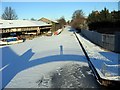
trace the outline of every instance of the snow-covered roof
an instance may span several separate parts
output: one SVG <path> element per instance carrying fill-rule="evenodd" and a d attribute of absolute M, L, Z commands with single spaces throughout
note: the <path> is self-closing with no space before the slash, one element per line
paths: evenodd
<path fill-rule="evenodd" d="M 29 27 L 42 26 L 48 26 L 52 24 L 48 24 L 44 22 L 40 21 L 36 21 L 24 20 L 0 20 L 0 28 L 8 28 L 21 27 Z"/>
<path fill-rule="evenodd" d="M 53 22 L 56 23 L 58 23 L 58 21 L 53 19 L 49 19 Z"/>
<path fill-rule="evenodd" d="M 42 17 L 42 18 L 38 20 L 41 21 L 48 23 L 49 22 L 59 23 L 57 22 L 59 21 L 55 20 L 46 18 Z"/>

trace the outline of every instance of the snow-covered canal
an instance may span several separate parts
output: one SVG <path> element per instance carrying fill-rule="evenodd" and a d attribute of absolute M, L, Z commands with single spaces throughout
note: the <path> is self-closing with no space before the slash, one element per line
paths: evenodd
<path fill-rule="evenodd" d="M 38 37 L 32 40 L 29 40 L 23 43 L 8 46 L 0 48 L 0 52 L 2 49 L 2 66 L 0 70 L 0 74 L 2 74 L 1 81 L 2 79 L 2 83 L 0 82 L 1 86 L 2 84 L 2 89 L 3 87 L 10 88 L 71 88 L 79 88 L 77 87 L 86 88 L 93 88 L 100 87 L 98 83 L 96 81 L 90 70 L 85 56 L 79 44 L 70 27 L 66 27 L 61 34 L 54 36 L 54 35 L 49 37 L 45 36 Z"/>

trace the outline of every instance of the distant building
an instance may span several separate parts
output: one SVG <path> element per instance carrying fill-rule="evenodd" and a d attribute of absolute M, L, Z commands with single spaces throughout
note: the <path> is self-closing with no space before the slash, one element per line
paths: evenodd
<path fill-rule="evenodd" d="M 59 29 L 60 27 L 60 23 L 59 25 L 58 21 L 54 20 L 52 20 L 42 17 L 44 18 L 42 18 L 37 21 L 40 21 L 44 22 L 48 24 L 52 24 L 52 26 L 51 31 L 55 31 Z"/>
<path fill-rule="evenodd" d="M 2 36 L 3 37 L 7 37 L 13 35 L 17 35 L 15 36 L 20 35 L 38 35 L 42 33 L 43 32 L 47 32 L 51 30 L 52 24 L 48 24 L 44 22 L 40 21 L 36 21 L 24 20 L 0 20 L 0 33 Z"/>

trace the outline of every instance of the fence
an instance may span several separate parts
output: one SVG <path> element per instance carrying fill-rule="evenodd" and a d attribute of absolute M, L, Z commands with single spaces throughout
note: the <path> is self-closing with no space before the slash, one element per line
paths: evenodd
<path fill-rule="evenodd" d="M 119 47 L 120 43 L 120 33 L 117 33 L 113 35 L 114 34 L 103 34 L 93 31 L 85 30 L 81 30 L 81 33 L 88 39 L 94 43 L 102 47 L 111 51 L 117 52 L 120 53 L 120 45 Z"/>

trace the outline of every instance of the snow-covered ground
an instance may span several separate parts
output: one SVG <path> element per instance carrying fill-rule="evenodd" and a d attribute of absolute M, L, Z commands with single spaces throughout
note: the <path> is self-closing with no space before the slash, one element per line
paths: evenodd
<path fill-rule="evenodd" d="M 2 64 L 0 68 L 0 76 L 2 73 L 2 84 L 0 81 L 0 85 L 2 85 L 2 87 L 9 88 L 42 88 L 48 87 L 46 88 L 66 87 L 75 87 L 90 88 L 99 87 L 98 83 L 97 83 L 92 74 L 87 63 L 86 57 L 85 56 L 78 42 L 71 29 L 71 27 L 67 26 L 63 31 L 62 33 L 58 35 L 54 35 L 49 37 L 45 36 L 34 38 L 33 40 L 29 40 L 23 43 L 12 45 L 5 46 L 0 48 L 0 51 L 2 51 L 2 60 L 1 58 Z"/>
<path fill-rule="evenodd" d="M 90 41 L 84 38 L 81 34 L 77 34 L 78 37 L 86 51 L 91 61 L 96 69 L 100 76 L 101 77 L 104 79 L 112 80 L 116 80 L 120 81 L 120 54 L 118 54 L 113 52 L 107 51 L 90 42 Z"/>
<path fill-rule="evenodd" d="M 63 31 L 62 33 L 58 35 L 54 35 L 49 37 L 45 36 L 35 38 L 32 40 L 27 40 L 26 42 L 14 45 L 0 46 L 0 82 L 0 88 L 4 88 L 2 87 L 9 88 L 79 88 L 77 87 L 86 88 L 93 88 L 100 87 L 100 86 L 96 81 L 88 66 L 86 58 L 74 34 L 73 33 L 74 30 L 71 29 L 71 27 L 67 26 Z M 113 80 L 120 80 L 120 72 L 118 68 L 120 64 L 119 62 L 120 60 L 120 55 L 112 52 L 106 51 L 102 49 L 83 37 L 81 35 L 77 34 L 85 49 L 89 56 L 91 61 L 102 78 Z"/>

